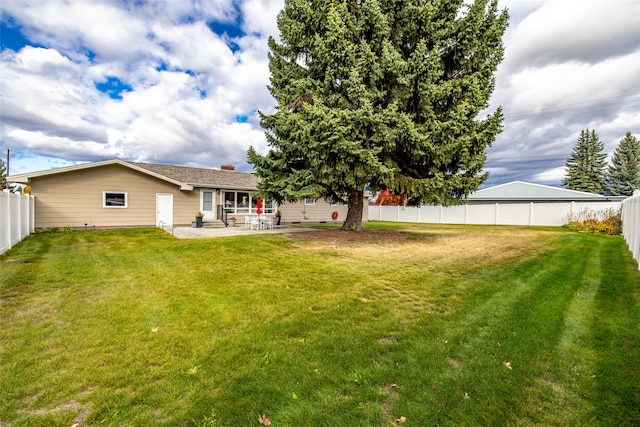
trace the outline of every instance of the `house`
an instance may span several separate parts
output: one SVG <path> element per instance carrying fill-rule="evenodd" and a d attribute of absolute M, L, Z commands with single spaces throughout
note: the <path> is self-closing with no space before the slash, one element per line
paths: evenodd
<path fill-rule="evenodd" d="M 113 228 L 163 226 L 191 226 L 198 211 L 203 213 L 205 223 L 222 225 L 221 221 L 233 216 L 242 224 L 245 215 L 257 214 L 258 200 L 255 196 L 260 178 L 251 173 L 236 172 L 232 166 L 223 166 L 220 170 L 133 162 L 112 159 L 7 177 L 7 181 L 30 185 L 35 199 L 35 227 L 40 228 L 69 226 L 75 229 L 94 228 Z M 296 203 L 288 203 L 278 206 L 270 201 L 262 201 L 261 212 L 270 216 L 280 209 L 283 222 L 313 222 L 342 220 L 346 217 L 347 205 L 330 205 L 323 201 L 310 199 Z M 364 219 L 368 215 L 365 205 Z"/>

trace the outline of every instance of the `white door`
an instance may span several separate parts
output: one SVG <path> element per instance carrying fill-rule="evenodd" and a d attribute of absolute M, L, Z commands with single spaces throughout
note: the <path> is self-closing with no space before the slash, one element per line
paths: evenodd
<path fill-rule="evenodd" d="M 173 225 L 173 194 L 169 194 L 157 193 L 156 198 L 156 226 L 158 227 L 169 226 Z"/>
<path fill-rule="evenodd" d="M 201 193 L 201 210 L 204 215 L 204 220 L 207 221 L 216 219 L 215 204 L 215 191 L 207 191 L 203 190 Z"/>

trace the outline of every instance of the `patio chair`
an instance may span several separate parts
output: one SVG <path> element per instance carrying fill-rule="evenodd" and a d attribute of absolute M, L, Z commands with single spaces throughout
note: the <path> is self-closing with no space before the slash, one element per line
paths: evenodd
<path fill-rule="evenodd" d="M 261 215 L 259 216 L 260 224 L 262 229 L 267 229 L 265 228 L 269 227 L 269 229 L 273 229 L 273 218 L 267 215 Z"/>
<path fill-rule="evenodd" d="M 249 229 L 251 226 L 251 216 L 247 215 L 244 215 L 244 229 Z"/>
<path fill-rule="evenodd" d="M 250 229 L 260 230 L 260 221 L 258 216 L 251 216 L 250 219 Z"/>

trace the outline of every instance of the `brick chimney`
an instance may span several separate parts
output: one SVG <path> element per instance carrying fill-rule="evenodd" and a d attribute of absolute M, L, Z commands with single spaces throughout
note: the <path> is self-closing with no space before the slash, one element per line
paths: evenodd
<path fill-rule="evenodd" d="M 233 171 L 235 170 L 235 166 L 231 165 L 221 165 L 221 167 L 220 167 L 222 171 Z"/>

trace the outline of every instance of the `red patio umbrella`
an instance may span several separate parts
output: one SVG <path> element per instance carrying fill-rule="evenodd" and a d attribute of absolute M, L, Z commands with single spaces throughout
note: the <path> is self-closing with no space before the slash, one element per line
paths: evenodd
<path fill-rule="evenodd" d="M 259 199 L 257 201 L 257 211 L 256 209 L 257 214 L 261 214 L 262 212 L 262 201 L 263 200 Z"/>

